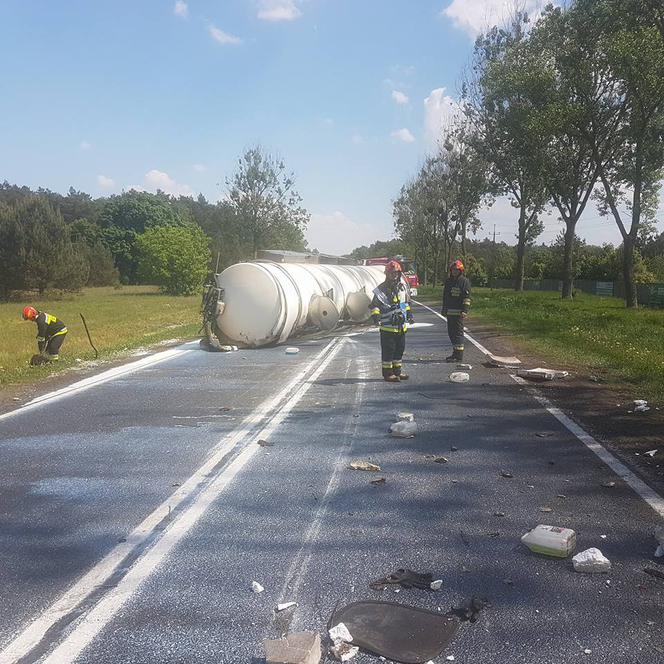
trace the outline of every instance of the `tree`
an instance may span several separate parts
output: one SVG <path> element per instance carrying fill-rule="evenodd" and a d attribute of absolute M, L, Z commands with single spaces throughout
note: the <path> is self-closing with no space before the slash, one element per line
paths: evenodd
<path fill-rule="evenodd" d="M 0 202 L 0 296 L 4 300 L 8 300 L 11 292 L 25 288 L 25 259 L 26 255 L 25 234 L 15 215 L 14 209 Z"/>
<path fill-rule="evenodd" d="M 539 218 L 547 199 L 542 158 L 545 136 L 539 123 L 538 108 L 542 106 L 551 87 L 550 73 L 531 61 L 535 56 L 528 46 L 528 17 L 517 12 L 505 29 L 494 28 L 476 41 L 471 79 L 463 85 L 463 108 L 473 127 L 474 145 L 479 154 L 491 165 L 491 179 L 496 192 L 508 195 L 514 207 L 519 210 L 517 240 L 517 259 L 515 269 L 515 289 L 523 291 L 525 252 L 542 230 L 543 226 Z"/>
<path fill-rule="evenodd" d="M 237 172 L 226 181 L 229 191 L 229 201 L 251 246 L 255 258 L 259 249 L 266 248 L 270 243 L 274 248 L 289 249 L 301 249 L 305 246 L 303 232 L 308 223 L 310 215 L 301 205 L 302 199 L 295 189 L 294 175 L 286 170 L 284 161 L 265 152 L 258 146 L 246 151 L 239 160 Z"/>
<path fill-rule="evenodd" d="M 147 230 L 136 239 L 139 252 L 139 277 L 149 283 L 153 283 L 159 286 L 163 292 L 173 295 L 191 295 L 201 292 L 203 284 L 207 275 L 210 256 L 207 237 L 203 231 L 194 224 L 182 226 L 155 226 Z"/>

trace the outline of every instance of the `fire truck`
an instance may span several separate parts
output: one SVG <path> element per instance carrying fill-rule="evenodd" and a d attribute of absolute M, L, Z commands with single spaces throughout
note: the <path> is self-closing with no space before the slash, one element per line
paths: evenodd
<path fill-rule="evenodd" d="M 385 265 L 391 260 L 396 260 L 401 264 L 404 278 L 405 278 L 410 288 L 411 295 L 416 297 L 418 293 L 419 281 L 417 273 L 417 264 L 413 260 L 400 255 L 390 257 L 374 257 L 363 260 L 363 265 Z"/>

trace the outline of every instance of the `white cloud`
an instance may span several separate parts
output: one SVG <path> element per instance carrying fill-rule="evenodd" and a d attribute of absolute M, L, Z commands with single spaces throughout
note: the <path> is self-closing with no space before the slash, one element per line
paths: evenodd
<path fill-rule="evenodd" d="M 193 169 L 198 173 L 202 173 L 206 172 L 207 168 L 204 164 L 203 164 L 198 163 L 193 165 Z"/>
<path fill-rule="evenodd" d="M 425 115 L 425 132 L 429 143 L 434 146 L 440 138 L 443 132 L 460 112 L 460 108 L 458 102 L 450 96 L 445 95 L 446 88 L 438 88 L 433 90 L 428 97 L 424 99 Z"/>
<path fill-rule="evenodd" d="M 175 15 L 184 18 L 188 18 L 188 7 L 187 3 L 182 0 L 176 0 L 173 11 Z"/>
<path fill-rule="evenodd" d="M 290 21 L 298 19 L 303 14 L 294 0 L 259 0 L 258 18 L 262 20 L 273 22 Z"/>
<path fill-rule="evenodd" d="M 391 137 L 405 143 L 412 143 L 416 140 L 410 130 L 406 128 L 402 128 L 402 129 L 395 131 L 391 133 Z"/>
<path fill-rule="evenodd" d="M 392 98 L 397 104 L 401 105 L 405 105 L 409 103 L 409 99 L 407 95 L 402 92 L 397 90 L 393 90 L 391 94 Z"/>
<path fill-rule="evenodd" d="M 225 32 L 213 25 L 208 26 L 208 30 L 213 39 L 219 43 L 225 45 L 237 45 L 242 43 L 242 40 L 238 37 Z"/>
<path fill-rule="evenodd" d="M 454 0 L 441 12 L 441 16 L 451 19 L 456 27 L 465 31 L 473 38 L 491 26 L 503 24 L 513 11 L 515 0 Z M 547 2 L 546 0 L 521 0 L 520 4 L 530 16 L 536 16 Z"/>
<path fill-rule="evenodd" d="M 194 196 L 194 190 L 188 185 L 178 183 L 174 180 L 166 173 L 152 168 L 144 177 L 145 188 L 148 190 L 160 190 L 168 194 L 179 196 Z M 131 187 L 139 191 L 143 188 L 133 186 L 135 187 Z"/>
<path fill-rule="evenodd" d="M 115 188 L 116 184 L 113 179 L 104 175 L 97 175 L 97 183 L 100 188 L 105 191 L 109 191 Z"/>
<path fill-rule="evenodd" d="M 313 213 L 310 221 L 305 232 L 305 236 L 311 248 L 315 248 L 324 253 L 339 255 L 347 253 L 358 246 L 371 244 L 379 237 L 390 235 L 390 228 L 379 228 L 369 224 L 356 222 L 340 211 L 335 211 L 327 214 L 319 213 Z"/>
<path fill-rule="evenodd" d="M 92 144 L 86 141 L 82 141 L 79 146 L 80 150 L 83 151 L 88 151 L 92 149 Z"/>

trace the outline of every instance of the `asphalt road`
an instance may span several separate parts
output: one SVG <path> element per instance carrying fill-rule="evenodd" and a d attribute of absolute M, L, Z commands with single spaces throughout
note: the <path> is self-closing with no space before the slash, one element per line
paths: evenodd
<path fill-rule="evenodd" d="M 653 529 L 663 519 L 504 370 L 484 368 L 482 354 L 469 344 L 465 359 L 473 365 L 470 383 L 452 384 L 444 357 L 450 352 L 444 321 L 416 306 L 417 328 L 408 333 L 406 368 L 412 380 L 395 385 L 382 382 L 376 331 L 300 343 L 298 355 L 286 355 L 283 347 L 223 354 L 206 353 L 189 344 L 139 369 L 0 419 L 0 662 L 147 663 L 261 662 L 263 638 L 274 638 L 289 630 L 318 630 L 322 636 L 334 607 L 362 599 L 384 599 L 442 611 L 475 594 L 491 601 L 475 624 L 463 624 L 456 638 L 436 661 L 482 664 L 594 662 L 648 664 L 664 661 L 664 582 L 642 573 L 645 565 L 655 565 Z M 520 542 L 519 537 L 540 522 L 576 529 L 579 551 L 596 545 L 614 565 L 608 576 L 574 573 L 571 561 L 533 555 Z M 444 582 L 440 591 L 371 591 L 367 583 L 400 567 L 431 573 Z M 420 429 L 415 439 L 391 439 L 386 430 L 400 408 L 414 412 Z M 350 460 L 369 460 L 382 466 L 380 474 L 349 470 Z M 277 602 L 297 601 L 298 607 L 276 614 Z M 373 655 L 359 654 L 354 663 L 378 661 Z M 266 588 L 260 595 L 250 591 L 254 579 Z M 446 455 L 447 464 L 434 463 L 429 455 Z M 368 483 L 377 476 L 387 478 L 381 487 Z"/>

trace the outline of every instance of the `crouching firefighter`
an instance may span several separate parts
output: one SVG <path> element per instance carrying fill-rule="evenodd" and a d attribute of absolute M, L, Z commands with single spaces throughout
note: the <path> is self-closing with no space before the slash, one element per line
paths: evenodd
<path fill-rule="evenodd" d="M 59 352 L 68 330 L 64 323 L 53 315 L 39 311 L 31 306 L 26 306 L 23 310 L 22 316 L 24 320 L 29 320 L 34 321 L 37 325 L 37 339 L 39 355 L 33 356 L 31 363 L 36 364 L 59 360 Z"/>
<path fill-rule="evenodd" d="M 380 336 L 383 378 L 389 382 L 397 382 L 408 379 L 408 375 L 402 371 L 402 359 L 405 348 L 405 337 L 408 326 L 413 320 L 410 304 L 410 298 L 407 286 L 403 282 L 401 276 L 401 266 L 399 262 L 392 260 L 385 267 L 385 281 L 373 290 L 373 299 L 370 305 L 372 320 L 380 327 Z"/>
<path fill-rule="evenodd" d="M 442 307 L 442 313 L 447 319 L 448 334 L 453 347 L 453 353 L 446 358 L 446 362 L 462 362 L 464 350 L 464 323 L 470 307 L 470 295 L 471 285 L 469 280 L 464 274 L 464 263 L 460 260 L 456 260 L 450 266 L 449 275 L 444 284 Z"/>

